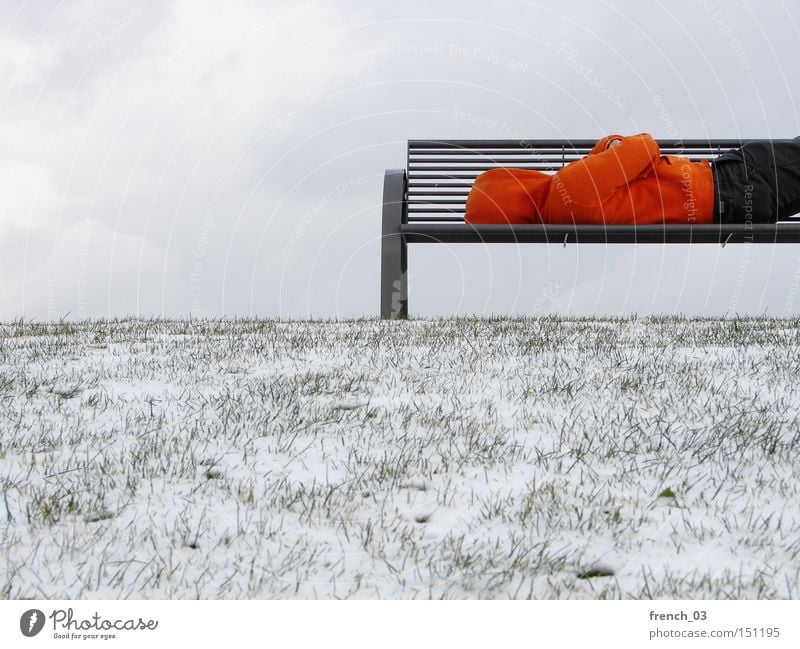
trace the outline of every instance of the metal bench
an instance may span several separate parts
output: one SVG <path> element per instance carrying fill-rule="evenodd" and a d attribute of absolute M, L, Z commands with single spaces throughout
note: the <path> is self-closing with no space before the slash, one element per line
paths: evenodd
<path fill-rule="evenodd" d="M 408 314 L 407 267 L 407 244 L 412 243 L 635 243 L 712 243 L 724 245 L 728 243 L 800 243 L 800 220 L 781 221 L 773 224 L 701 224 L 687 225 L 665 224 L 631 225 L 472 225 L 464 222 L 465 203 L 472 184 L 480 172 L 497 167 L 511 167 L 553 172 L 565 165 L 586 155 L 595 144 L 595 140 L 412 140 L 408 142 L 406 169 L 390 169 L 385 172 L 383 203 L 381 256 L 381 318 L 406 319 Z M 751 140 L 693 140 L 673 141 L 657 140 L 663 154 L 682 155 L 694 160 L 711 159 L 728 149 L 738 147 Z"/>

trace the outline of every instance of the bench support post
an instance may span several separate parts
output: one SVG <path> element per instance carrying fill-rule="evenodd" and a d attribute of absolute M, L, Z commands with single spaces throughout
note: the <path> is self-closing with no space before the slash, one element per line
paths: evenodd
<path fill-rule="evenodd" d="M 381 293 L 380 316 L 385 319 L 408 319 L 407 263 L 407 242 L 401 231 L 401 225 L 405 219 L 406 173 L 404 169 L 390 169 L 385 172 L 383 203 L 381 248 Z"/>

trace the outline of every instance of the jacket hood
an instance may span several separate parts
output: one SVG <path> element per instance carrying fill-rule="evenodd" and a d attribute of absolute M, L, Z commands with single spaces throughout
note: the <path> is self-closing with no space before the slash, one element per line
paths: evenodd
<path fill-rule="evenodd" d="M 496 168 L 484 172 L 477 177 L 469 194 L 466 204 L 465 221 L 469 223 L 492 224 L 537 223 L 543 222 L 540 211 L 546 204 L 550 189 L 552 176 L 536 170 L 506 168 Z"/>

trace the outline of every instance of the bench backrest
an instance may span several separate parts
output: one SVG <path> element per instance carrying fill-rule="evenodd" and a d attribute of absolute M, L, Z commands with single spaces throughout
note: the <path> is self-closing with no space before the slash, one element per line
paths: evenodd
<path fill-rule="evenodd" d="M 597 140 L 409 140 L 407 156 L 408 192 L 407 222 L 440 222 L 463 223 L 466 199 L 477 174 L 492 168 L 503 167 L 530 169 L 553 173 L 568 163 L 586 156 Z M 677 141 L 657 140 L 663 154 L 684 156 L 694 160 L 713 159 L 726 150 L 738 147 L 751 140 L 689 140 Z"/>

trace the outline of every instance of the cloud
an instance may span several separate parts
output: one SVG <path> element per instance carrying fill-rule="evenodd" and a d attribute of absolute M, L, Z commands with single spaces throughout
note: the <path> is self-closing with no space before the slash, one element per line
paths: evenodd
<path fill-rule="evenodd" d="M 687 1 L 641 5 L 583 2 L 551 7 L 522 2 L 478 3 L 236 2 L 127 0 L 0 8 L 5 26 L 0 71 L 8 82 L 0 97 L 0 255 L 6 289 L 0 299 L 3 316 L 47 317 L 53 310 L 52 278 L 57 280 L 55 311 L 78 313 L 76 282 L 84 262 L 90 270 L 84 313 L 208 314 L 365 315 L 377 313 L 381 191 L 383 169 L 404 165 L 407 138 L 598 137 L 606 133 L 650 131 L 658 137 L 789 136 L 800 131 L 788 64 L 798 24 L 796 9 L 737 6 Z M 547 297 L 547 308 L 627 310 L 626 288 L 609 288 L 612 277 L 656 276 L 654 308 L 672 309 L 684 283 L 682 275 L 645 262 L 653 252 L 584 248 L 573 258 L 539 245 L 515 251 L 501 245 L 476 252 L 460 247 L 411 248 L 412 314 L 536 308 L 538 291 L 552 281 L 559 282 L 559 295 Z M 734 256 L 709 246 L 692 252 L 700 282 L 738 273 Z M 798 263 L 789 250 L 779 248 L 762 260 L 773 273 L 791 273 Z M 761 303 L 764 290 L 749 284 L 740 304 Z M 726 310 L 730 286 L 703 308 Z M 764 299 L 783 305 L 785 289 L 770 285 Z M 90 244 L 80 243 L 84 224 L 95 223 Z M 464 301 L 450 300 L 468 287 Z M 436 272 L 452 263 L 456 271 Z"/>
<path fill-rule="evenodd" d="M 156 315 L 162 312 L 162 291 L 165 285 L 177 281 L 176 271 L 164 251 L 140 236 L 111 231 L 103 222 L 88 219 L 69 225 L 58 233 L 46 234 L 41 231 L 12 227 L 4 234 L 2 291 L 3 297 L 0 319 L 4 321 L 12 320 L 23 314 L 36 314 L 36 318 L 59 319 L 68 314 L 69 319 L 78 319 L 119 315 Z M 34 264 L 30 258 L 30 250 L 41 251 Z"/>
<path fill-rule="evenodd" d="M 39 15 L 42 30 L 21 29 L 15 41 L 28 47 L 5 63 L 13 69 L 14 86 L 3 109 L 3 134 L 7 136 L 0 161 L 0 204 L 5 228 L 26 225 L 27 237 L 17 232 L 0 240 L 0 248 L 22 244 L 10 271 L 40 280 L 27 282 L 15 298 L 6 293 L 2 311 L 7 314 L 19 309 L 24 292 L 26 315 L 46 317 L 46 274 L 75 275 L 79 244 L 74 234 L 88 218 L 99 234 L 89 245 L 110 261 L 94 267 L 111 274 L 103 283 L 114 287 L 105 298 L 102 291 L 93 296 L 94 312 L 105 312 L 113 306 L 133 313 L 145 303 L 171 313 L 187 313 L 192 304 L 191 291 L 179 289 L 191 275 L 204 214 L 216 214 L 215 237 L 254 239 L 253 230 L 238 233 L 240 223 L 260 231 L 265 225 L 247 215 L 267 211 L 261 206 L 243 204 L 243 197 L 262 194 L 258 183 L 269 184 L 263 170 L 275 167 L 297 140 L 291 117 L 370 62 L 362 59 L 337 68 L 328 64 L 346 45 L 345 23 L 336 5 L 301 3 L 231 3 L 222 13 L 213 2 L 176 2 L 166 5 L 139 1 L 107 7 L 84 5 L 76 8 L 66 30 L 62 21 Z M 139 278 L 143 258 L 147 261 L 152 301 L 142 301 L 142 289 L 131 278 Z M 205 277 L 218 275 L 226 259 L 207 256 Z M 264 201 L 267 206 L 280 201 L 282 190 Z M 52 270 L 52 257 L 68 266 Z M 294 160 L 299 172 L 306 162 Z M 208 246 L 217 254 L 223 248 Z"/>

